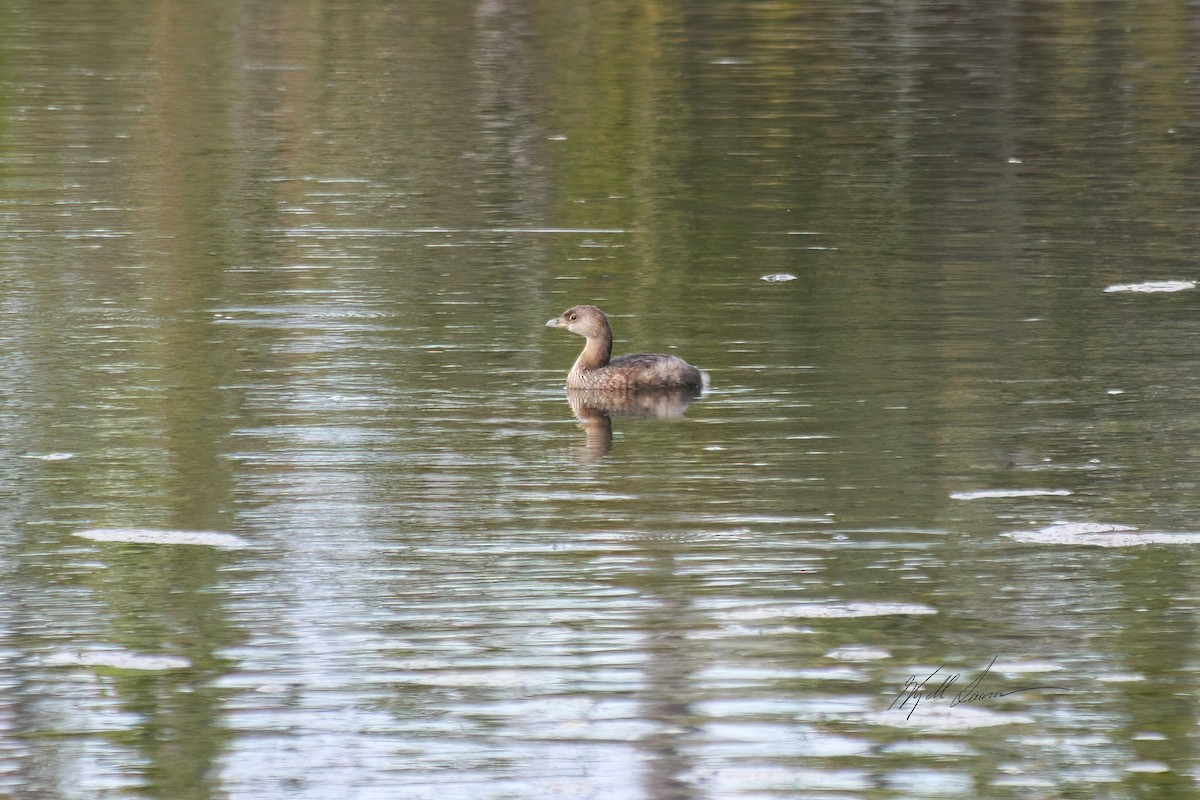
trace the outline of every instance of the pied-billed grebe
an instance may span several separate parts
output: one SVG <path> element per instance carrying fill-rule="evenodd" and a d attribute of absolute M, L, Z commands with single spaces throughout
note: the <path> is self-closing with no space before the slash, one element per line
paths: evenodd
<path fill-rule="evenodd" d="M 707 375 L 678 357 L 662 354 L 632 354 L 610 359 L 612 347 L 612 332 L 607 318 L 601 310 L 592 305 L 581 305 L 568 309 L 560 317 L 547 321 L 547 327 L 562 327 L 587 339 L 583 350 L 568 374 L 566 386 L 570 389 L 617 390 L 702 389 L 707 385 Z"/>

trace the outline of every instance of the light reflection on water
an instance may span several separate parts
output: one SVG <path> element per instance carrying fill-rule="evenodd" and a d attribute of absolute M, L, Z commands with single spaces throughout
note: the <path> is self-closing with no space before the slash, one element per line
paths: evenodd
<path fill-rule="evenodd" d="M 316 15 L 279 3 L 156 10 L 19 2 L 0 36 L 0 159 L 11 178 L 0 195 L 0 306 L 5 312 L 0 423 L 0 790 L 16 797 L 478 797 L 1041 796 L 1190 796 L 1193 790 L 1195 545 L 1195 173 L 1186 20 L 1155 13 L 1135 25 L 1057 5 L 1003 10 L 717 3 L 702 6 L 333 3 Z M 560 387 L 578 343 L 547 336 L 540 320 L 576 302 L 594 302 L 620 317 L 618 349 L 679 352 L 714 376 L 704 396 L 609 401 L 569 395 Z M 911 717 L 888 708 L 910 679 L 939 671 L 999 691 L 1058 686 L 964 705 L 926 696 Z"/>

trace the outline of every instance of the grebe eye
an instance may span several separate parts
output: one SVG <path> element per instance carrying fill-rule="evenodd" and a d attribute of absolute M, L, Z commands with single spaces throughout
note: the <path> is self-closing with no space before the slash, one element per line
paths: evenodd
<path fill-rule="evenodd" d="M 577 314 L 573 313 L 569 315 L 568 319 L 571 321 L 576 321 L 577 319 Z"/>

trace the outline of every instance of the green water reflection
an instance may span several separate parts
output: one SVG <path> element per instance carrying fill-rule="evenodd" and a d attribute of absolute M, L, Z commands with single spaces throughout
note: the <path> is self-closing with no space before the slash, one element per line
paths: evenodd
<path fill-rule="evenodd" d="M 1191 9 L 1156 5 L 587 2 L 17 3 L 0 10 L 0 337 L 0 792 L 16 797 L 583 797 L 663 800 L 835 793 L 845 797 L 1022 796 L 1191 797 L 1195 785 L 1194 544 L 1091 548 L 1038 539 L 1053 522 L 1125 525 L 1166 535 L 1196 532 L 1196 292 L 1104 291 L 1120 284 L 1196 280 L 1197 72 Z M 582 301 L 611 313 L 620 351 L 676 352 L 713 374 L 713 391 L 670 414 L 573 408 L 561 387 L 579 342 L 546 333 L 544 319 Z M 926 704 L 909 722 L 884 711 L 907 677 L 939 666 L 972 677 L 997 656 L 996 691 L 1033 684 L 1065 687 L 965 709 Z M 87 528 L 236 532 L 254 547 L 99 542 L 74 535 Z"/>

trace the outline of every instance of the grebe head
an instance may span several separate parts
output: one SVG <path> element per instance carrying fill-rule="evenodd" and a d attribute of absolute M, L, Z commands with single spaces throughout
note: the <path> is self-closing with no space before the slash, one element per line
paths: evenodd
<path fill-rule="evenodd" d="M 606 334 L 611 335 L 611 329 L 605 315 L 599 308 L 589 305 L 581 305 L 570 308 L 558 317 L 547 321 L 546 326 L 564 328 L 572 332 L 590 339 L 602 337 Z"/>

